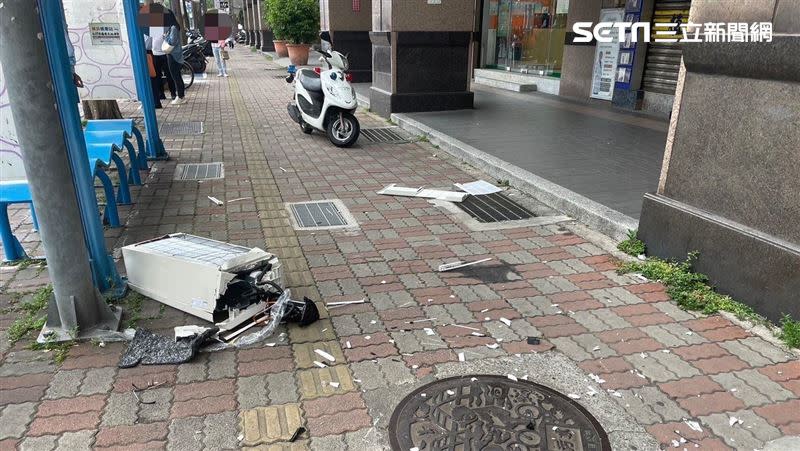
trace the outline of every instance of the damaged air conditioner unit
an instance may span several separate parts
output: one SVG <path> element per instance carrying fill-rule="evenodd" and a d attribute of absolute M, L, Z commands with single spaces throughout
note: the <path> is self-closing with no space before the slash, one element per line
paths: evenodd
<path fill-rule="evenodd" d="M 129 285 L 136 291 L 158 301 L 215 324 L 223 331 L 232 329 L 265 310 L 267 303 L 262 290 L 257 289 L 255 285 L 276 285 L 280 290 L 283 285 L 281 264 L 274 255 L 258 248 L 249 248 L 182 233 L 177 233 L 130 245 L 122 248 Z"/>

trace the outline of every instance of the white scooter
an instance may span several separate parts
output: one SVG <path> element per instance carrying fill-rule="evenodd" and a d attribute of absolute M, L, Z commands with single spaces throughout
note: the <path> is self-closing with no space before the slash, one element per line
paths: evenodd
<path fill-rule="evenodd" d="M 309 135 L 315 129 L 326 133 L 330 142 L 339 147 L 349 147 L 355 143 L 360 133 L 360 125 L 354 114 L 357 108 L 356 92 L 347 80 L 348 60 L 346 56 L 333 50 L 326 51 L 320 49 L 321 56 L 320 61 L 327 65 L 328 70 L 321 70 L 319 74 L 314 70 L 306 68 L 300 69 L 285 78 L 288 83 L 294 82 L 294 96 L 287 108 L 291 118 L 300 125 L 303 132 Z M 328 32 L 322 32 L 319 37 L 330 45 L 330 36 Z"/>

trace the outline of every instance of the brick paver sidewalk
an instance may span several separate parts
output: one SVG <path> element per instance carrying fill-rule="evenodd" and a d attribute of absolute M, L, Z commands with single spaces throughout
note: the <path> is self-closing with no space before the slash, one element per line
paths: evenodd
<path fill-rule="evenodd" d="M 366 298 L 368 303 L 323 310 L 325 318 L 305 329 L 289 327 L 287 340 L 269 339 L 278 346 L 204 353 L 187 365 L 116 368 L 124 344 L 76 345 L 61 366 L 55 365 L 51 354 L 27 350 L 22 342 L 7 350 L 4 333 L 15 318 L 16 295 L 48 282 L 39 268 L 2 268 L 3 360 L 0 369 L 0 449 L 168 448 L 173 449 L 231 449 L 254 446 L 272 450 L 327 449 L 373 450 L 388 447 L 387 423 L 397 402 L 413 389 L 437 377 L 467 372 L 528 374 L 530 380 L 583 395 L 580 401 L 600 420 L 617 449 L 671 447 L 694 449 L 757 449 L 780 436 L 800 434 L 800 364 L 793 354 L 756 336 L 720 316 L 701 317 L 682 311 L 669 301 L 660 284 L 615 274 L 612 257 L 578 227 L 570 223 L 500 230 L 473 231 L 452 214 L 423 200 L 376 195 L 375 191 L 388 184 L 443 186 L 475 179 L 476 172 L 442 156 L 427 143 L 365 145 L 337 150 L 321 134 L 303 135 L 284 109 L 290 93 L 280 71 L 259 55 L 237 48 L 230 62 L 231 78 L 199 80 L 188 92 L 188 104 L 164 108 L 160 121 L 204 120 L 205 134 L 165 139 L 173 160 L 156 163 L 145 186 L 137 190 L 125 229 L 109 230 L 108 240 L 115 248 L 164 233 L 183 231 L 270 250 L 281 258 L 293 293 L 323 302 Z M 284 202 L 340 198 L 358 221 L 358 230 L 299 232 L 291 228 Z M 520 280 L 496 283 L 434 270 L 441 262 L 488 257 L 510 264 Z M 148 300 L 143 305 L 139 324 L 168 334 L 174 325 L 199 323 L 196 319 Z M 224 161 L 226 179 L 201 183 L 172 181 L 176 163 Z M 25 210 L 15 209 L 12 218 L 30 249 L 38 247 Z M 335 366 L 320 368 L 314 365 L 313 349 L 324 349 L 336 358 Z M 361 113 L 362 126 L 387 126 L 383 120 Z M 219 207 L 208 202 L 209 194 L 223 200 L 248 198 Z M 300 425 L 308 429 L 294 444 L 286 442 Z M 132 385 L 155 387 L 134 396 Z M 530 336 L 543 337 L 539 346 L 527 345 Z M 480 336 L 453 324 L 476 328 Z M 461 352 L 468 362 L 457 362 Z"/>

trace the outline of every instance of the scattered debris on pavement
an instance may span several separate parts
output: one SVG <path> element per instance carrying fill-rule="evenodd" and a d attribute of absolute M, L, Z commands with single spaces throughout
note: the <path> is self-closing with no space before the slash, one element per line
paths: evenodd
<path fill-rule="evenodd" d="M 129 344 L 119 363 L 119 368 L 129 368 L 141 364 L 149 365 L 164 364 L 177 364 L 187 362 L 194 358 L 202 344 L 218 331 L 217 327 L 206 329 L 203 333 L 187 338 L 175 340 L 170 337 L 158 335 L 146 329 L 138 329 L 133 339 Z"/>
<path fill-rule="evenodd" d="M 460 261 L 442 264 L 438 268 L 438 272 L 444 272 L 449 271 L 460 268 L 474 265 L 488 261 L 492 260 L 492 258 L 486 258 L 470 262 L 466 262 Z"/>
<path fill-rule="evenodd" d="M 482 195 L 491 194 L 503 191 L 502 189 L 490 183 L 483 180 L 477 180 L 477 181 L 466 183 L 453 183 L 454 186 L 471 195 Z"/>
<path fill-rule="evenodd" d="M 434 199 L 453 202 L 461 202 L 470 194 L 463 192 L 459 192 L 431 189 L 427 189 L 423 187 L 417 188 L 404 187 L 396 186 L 396 184 L 391 184 L 376 192 L 377 194 L 397 196 L 414 197 Z"/>
<path fill-rule="evenodd" d="M 212 196 L 207 196 L 210 201 L 218 206 L 220 206 L 224 205 L 224 202 L 223 202 L 217 198 Z"/>

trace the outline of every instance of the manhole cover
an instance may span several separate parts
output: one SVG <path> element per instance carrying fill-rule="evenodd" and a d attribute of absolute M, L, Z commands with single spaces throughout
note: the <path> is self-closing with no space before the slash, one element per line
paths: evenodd
<path fill-rule="evenodd" d="M 501 193 L 494 193 L 482 195 L 473 195 L 469 196 L 459 203 L 454 204 L 481 223 L 488 223 L 529 219 L 535 217 L 534 213 Z"/>
<path fill-rule="evenodd" d="M 291 214 L 291 220 L 296 229 L 304 230 L 315 229 L 330 229 L 348 227 L 356 224 L 355 220 L 344 205 L 340 200 L 328 200 L 324 201 L 318 201 L 294 203 L 286 204 Z"/>
<path fill-rule="evenodd" d="M 525 450 L 585 450 L 602 451 L 611 450 L 608 437 L 599 424 L 584 408 L 566 396 L 546 387 L 528 381 L 514 381 L 501 376 L 477 375 L 444 379 L 419 388 L 403 399 L 393 413 L 390 424 L 390 438 L 393 449 L 405 451 L 416 448 L 422 451 L 447 450 L 482 450 L 486 451 Z"/>
<path fill-rule="evenodd" d="M 383 127 L 381 128 L 365 128 L 361 129 L 361 136 L 365 138 L 367 141 L 375 143 L 391 143 L 396 144 L 407 143 L 410 141 L 398 132 L 399 128 L 397 127 Z"/>
<path fill-rule="evenodd" d="M 176 166 L 174 180 L 196 180 L 219 179 L 224 178 L 224 167 L 222 162 L 215 162 L 211 163 L 200 163 L 178 164 Z"/>
<path fill-rule="evenodd" d="M 187 122 L 183 121 L 181 122 L 166 122 L 162 123 L 159 130 L 161 134 L 168 135 L 182 135 L 203 134 L 204 130 L 202 121 L 191 121 Z"/>

